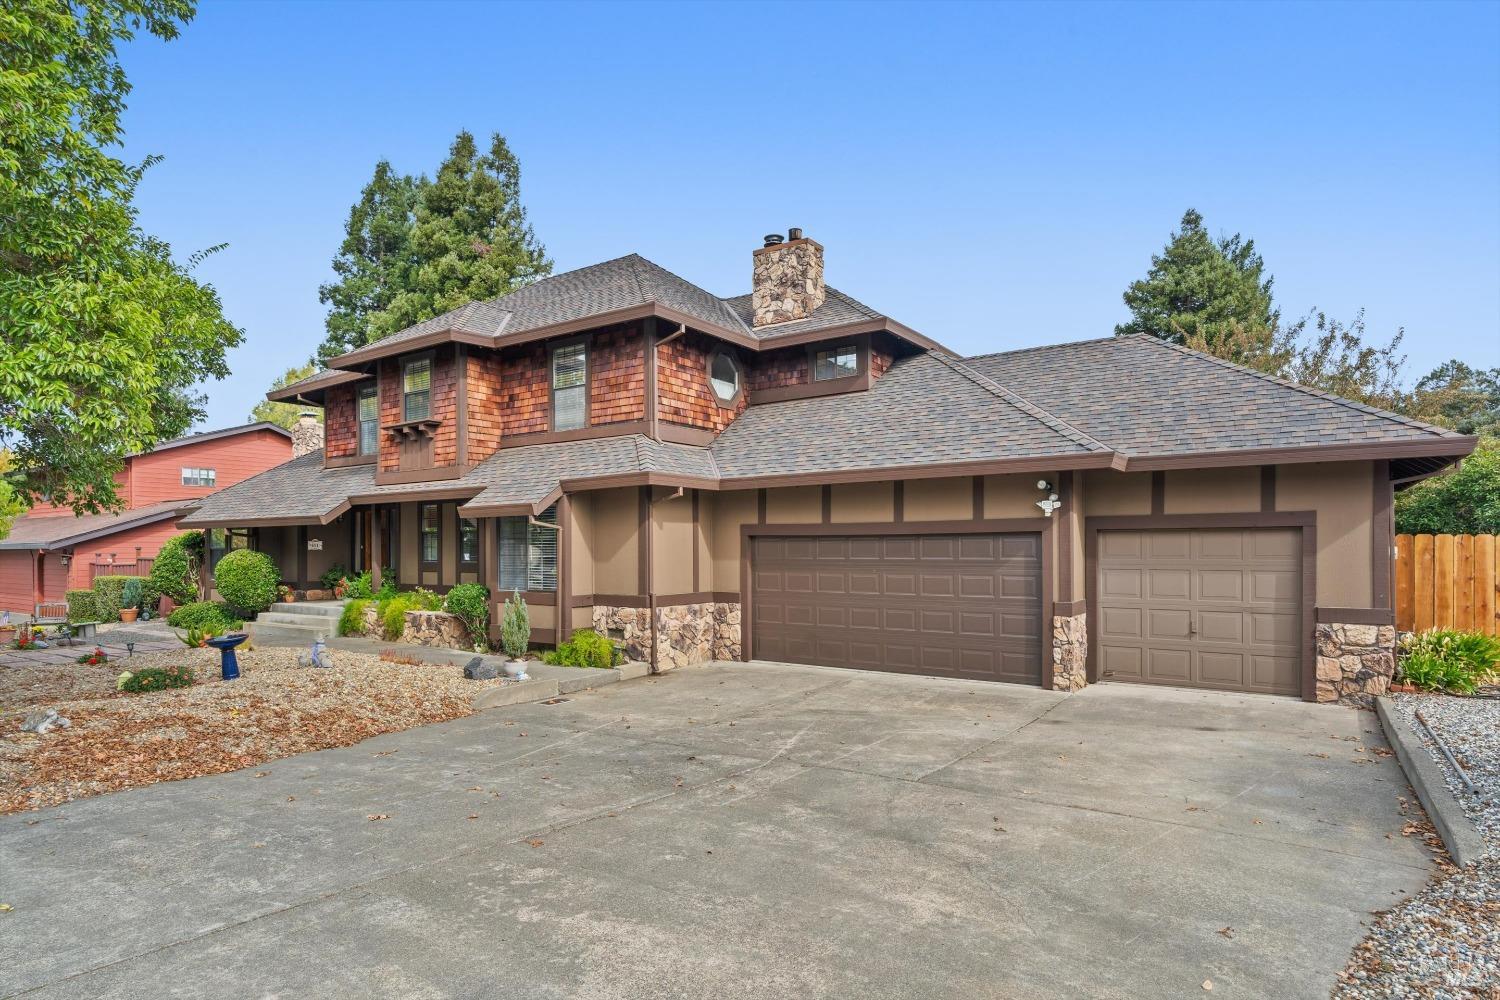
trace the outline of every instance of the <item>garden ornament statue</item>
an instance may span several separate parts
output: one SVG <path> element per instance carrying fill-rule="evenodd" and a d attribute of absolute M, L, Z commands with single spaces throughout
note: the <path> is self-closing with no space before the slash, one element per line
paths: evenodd
<path fill-rule="evenodd" d="M 298 660 L 299 666 L 325 669 L 333 667 L 331 655 L 326 646 L 324 637 L 320 635 L 312 644 L 308 653 L 299 654 Z"/>
<path fill-rule="evenodd" d="M 221 679 L 225 681 L 237 679 L 240 675 L 239 665 L 234 649 L 248 639 L 248 633 L 230 633 L 223 636 L 207 639 L 207 644 L 221 650 Z"/>

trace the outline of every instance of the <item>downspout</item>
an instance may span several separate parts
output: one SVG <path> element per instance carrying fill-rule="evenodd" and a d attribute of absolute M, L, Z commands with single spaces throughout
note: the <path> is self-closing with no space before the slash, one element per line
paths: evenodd
<path fill-rule="evenodd" d="M 679 324 L 676 330 L 659 340 L 655 340 L 655 320 L 651 319 L 645 327 L 644 338 L 647 348 L 648 357 L 646 375 L 647 391 L 649 395 L 649 405 L 647 411 L 648 436 L 654 440 L 660 440 L 659 429 L 659 384 L 657 370 L 657 359 L 658 348 L 684 335 L 686 331 L 685 324 Z"/>

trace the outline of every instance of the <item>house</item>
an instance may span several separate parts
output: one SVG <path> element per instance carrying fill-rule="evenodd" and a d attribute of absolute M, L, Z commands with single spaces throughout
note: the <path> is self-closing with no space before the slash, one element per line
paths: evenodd
<path fill-rule="evenodd" d="M 178 531 L 179 518 L 216 489 L 232 485 L 287 461 L 293 454 L 292 433 L 272 423 L 255 423 L 172 439 L 145 453 L 128 456 L 114 481 L 125 508 L 122 512 L 76 516 L 70 507 L 40 502 L 15 521 L 9 534 L 0 541 L 0 610 L 27 617 L 36 613 L 38 605 L 63 603 L 66 589 L 89 589 L 97 572 L 145 576 L 161 544 Z"/>
<path fill-rule="evenodd" d="M 749 658 L 1015 682 L 1069 690 L 1100 680 L 1343 699 L 1382 689 L 1392 672 L 1391 558 L 1393 490 L 1447 467 L 1473 449 L 1475 439 L 1323 394 L 1149 338 L 1109 338 L 965 358 L 824 282 L 824 247 L 795 229 L 752 252 L 750 293 L 721 299 L 635 254 L 548 278 L 492 301 L 474 302 L 334 359 L 332 366 L 267 398 L 326 406 L 327 446 L 209 497 L 182 524 L 219 530 L 278 559 L 284 575 L 305 588 L 333 564 L 439 590 L 470 580 L 491 587 L 494 613 L 512 590 L 523 594 L 540 644 L 592 625 L 660 669 L 712 658 Z"/>

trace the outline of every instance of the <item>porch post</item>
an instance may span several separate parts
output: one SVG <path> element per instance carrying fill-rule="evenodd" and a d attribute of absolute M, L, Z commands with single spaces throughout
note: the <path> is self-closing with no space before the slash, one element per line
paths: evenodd
<path fill-rule="evenodd" d="M 45 600 L 44 562 L 45 554 L 44 550 L 39 549 L 34 550 L 33 565 L 33 617 L 38 617 L 40 606 Z"/>
<path fill-rule="evenodd" d="M 571 600 L 569 563 L 571 547 L 569 537 L 572 530 L 571 498 L 563 493 L 558 502 L 557 577 L 555 639 L 555 645 L 567 641 L 571 634 Z"/>
<path fill-rule="evenodd" d="M 378 505 L 373 508 L 373 519 L 374 529 L 372 533 L 372 543 L 369 547 L 369 555 L 372 579 L 371 583 L 372 593 L 378 592 L 382 584 L 381 573 L 381 554 L 383 545 L 384 523 L 384 508 Z"/>
<path fill-rule="evenodd" d="M 202 529 L 203 542 L 201 546 L 203 550 L 199 568 L 199 581 L 200 597 L 206 601 L 212 594 L 210 566 L 211 552 L 211 529 Z"/>

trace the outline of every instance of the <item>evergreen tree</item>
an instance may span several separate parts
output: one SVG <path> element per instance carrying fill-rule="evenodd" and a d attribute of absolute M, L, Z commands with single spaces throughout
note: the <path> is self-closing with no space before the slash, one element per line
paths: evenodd
<path fill-rule="evenodd" d="M 1116 335 L 1142 333 L 1180 344 L 1190 343 L 1217 356 L 1239 355 L 1232 360 L 1251 360 L 1286 347 L 1278 344 L 1279 311 L 1272 305 L 1272 279 L 1264 274 L 1264 265 L 1251 240 L 1243 240 L 1239 234 L 1214 240 L 1205 229 L 1201 215 L 1190 208 L 1161 254 L 1153 256 L 1148 276 L 1129 285 L 1123 297 L 1132 314 L 1131 320 L 1116 327 Z M 1227 351 L 1218 350 L 1222 341 Z"/>
<path fill-rule="evenodd" d="M 309 411 L 316 414 L 321 423 L 323 416 L 321 408 L 308 405 L 274 401 L 263 399 L 252 408 L 249 418 L 253 422 L 268 421 L 288 429 L 294 428 L 302 411 Z M 282 375 L 273 380 L 271 390 L 281 389 L 290 384 L 311 376 L 317 369 L 317 365 L 311 361 L 303 365 L 291 367 Z"/>
<path fill-rule="evenodd" d="M 461 131 L 432 183 L 420 189 L 410 241 L 412 266 L 399 275 L 399 285 L 387 306 L 372 318 L 372 339 L 384 336 L 467 303 L 497 297 L 551 272 L 552 264 L 528 223 L 520 198 L 520 166 L 501 134 L 493 134 L 488 153 L 480 154 L 471 133 Z"/>
<path fill-rule="evenodd" d="M 1427 422 L 1449 427 L 1465 434 L 1500 436 L 1500 368 L 1476 369 L 1455 358 L 1440 365 L 1417 382 L 1407 405 L 1406 411 Z"/>
<path fill-rule="evenodd" d="M 418 195 L 428 182 L 424 179 L 396 173 L 387 160 L 377 163 L 373 177 L 363 190 L 359 201 L 350 208 L 345 237 L 332 264 L 339 280 L 319 287 L 320 302 L 331 307 L 325 321 L 327 334 L 316 355 L 323 362 L 371 342 L 372 318 L 388 307 L 395 295 L 404 289 L 413 264 L 410 242 Z"/>

